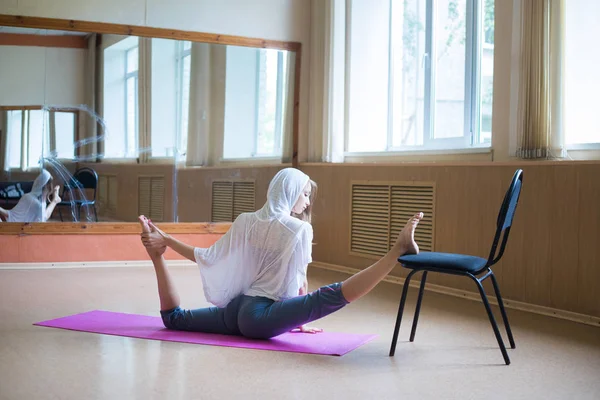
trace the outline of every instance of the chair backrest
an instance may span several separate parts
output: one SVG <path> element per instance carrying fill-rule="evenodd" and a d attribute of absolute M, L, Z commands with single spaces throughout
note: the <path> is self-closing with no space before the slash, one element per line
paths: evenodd
<path fill-rule="evenodd" d="M 505 195 L 498 215 L 496 232 L 486 267 L 491 266 L 499 261 L 504 252 L 507 241 L 513 221 L 522 187 L 523 175 L 523 170 L 518 169 L 513 176 L 511 183 Z M 498 245 L 500 242 L 500 247 L 498 250 Z"/>
<path fill-rule="evenodd" d="M 85 167 L 75 171 L 72 179 L 65 185 L 63 194 L 74 189 L 88 189 L 93 190 L 93 200 L 97 199 L 96 198 L 96 194 L 98 183 L 98 176 L 95 170 Z M 74 197 L 79 197 L 77 193 Z"/>
<path fill-rule="evenodd" d="M 82 188 L 87 189 L 96 189 L 98 185 L 98 175 L 93 169 L 86 167 L 83 168 L 79 169 L 75 172 L 74 177 L 80 183 Z"/>

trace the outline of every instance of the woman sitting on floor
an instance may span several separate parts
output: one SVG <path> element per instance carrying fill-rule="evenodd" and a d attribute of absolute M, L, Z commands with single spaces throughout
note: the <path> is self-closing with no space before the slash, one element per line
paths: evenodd
<path fill-rule="evenodd" d="M 316 194 L 316 184 L 305 174 L 292 167 L 278 172 L 269 185 L 266 204 L 258 212 L 241 214 L 233 223 L 228 232 L 209 248 L 194 248 L 164 233 L 142 215 L 139 219 L 142 226 L 142 240 L 154 265 L 157 279 L 161 314 L 165 326 L 170 329 L 236 335 L 254 338 L 270 338 L 291 330 L 313 333 L 321 331 L 304 325 L 338 310 L 368 293 L 392 270 L 400 255 L 419 252 L 414 237 L 414 230 L 424 214 L 418 213 L 409 220 L 389 252 L 374 264 L 344 281 L 325 286 L 309 294 L 306 277 L 307 267 L 311 260 L 313 232 L 310 222 L 312 202 Z M 178 253 L 199 265 L 205 296 L 215 307 L 190 310 L 180 308 L 180 300 L 163 258 L 166 247 L 170 247 Z"/>
<path fill-rule="evenodd" d="M 47 170 L 42 169 L 41 173 L 34 181 L 31 192 L 24 194 L 15 207 L 9 210 L 0 207 L 0 219 L 9 222 L 19 222 L 23 223 L 38 222 L 46 222 L 50 217 L 55 207 L 62 200 L 59 196 L 59 185 L 53 187 L 53 179 L 51 174 Z"/>

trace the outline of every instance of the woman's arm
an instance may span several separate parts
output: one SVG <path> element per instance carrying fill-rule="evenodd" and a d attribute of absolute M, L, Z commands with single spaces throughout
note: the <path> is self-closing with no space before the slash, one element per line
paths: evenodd
<path fill-rule="evenodd" d="M 59 191 L 59 186 L 55 186 L 51 202 L 47 205 L 46 209 L 46 213 L 44 217 L 44 221 L 47 221 L 51 216 L 56 206 L 61 200 L 58 193 Z M 45 199 L 41 200 L 45 202 Z"/>
<path fill-rule="evenodd" d="M 153 223 L 149 221 L 149 225 L 153 232 L 146 233 L 142 233 L 142 241 L 146 247 L 153 248 L 158 248 L 166 246 L 170 247 L 176 252 L 191 261 L 195 262 L 194 247 L 180 241 L 165 233 L 154 225 Z"/>
<path fill-rule="evenodd" d="M 8 214 L 9 214 L 7 210 L 6 210 L 1 207 L 0 208 L 0 219 L 4 221 L 6 221 L 8 218 Z"/>
<path fill-rule="evenodd" d="M 166 239 L 166 243 L 168 247 L 172 248 L 174 251 L 193 262 L 196 262 L 195 257 L 194 251 L 194 247 L 180 241 L 176 239 L 169 235 L 167 235 Z"/>
<path fill-rule="evenodd" d="M 299 290 L 299 294 L 300 296 L 305 295 L 308 293 L 308 284 L 307 279 L 305 279 L 303 285 Z"/>

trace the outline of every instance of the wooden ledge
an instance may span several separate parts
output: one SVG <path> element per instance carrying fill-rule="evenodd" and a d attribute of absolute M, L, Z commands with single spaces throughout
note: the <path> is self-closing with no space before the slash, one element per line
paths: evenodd
<path fill-rule="evenodd" d="M 48 223 L 0 223 L 0 235 L 24 235 L 79 234 L 141 234 L 141 228 L 139 223 L 88 223 L 50 222 Z M 229 229 L 232 223 L 200 223 L 158 223 L 157 226 L 165 232 L 171 234 L 225 234 Z"/>
<path fill-rule="evenodd" d="M 261 48 L 269 48 L 299 52 L 302 44 L 298 42 L 289 42 L 246 37 L 199 32 L 141 26 L 74 20 L 24 16 L 0 14 L 0 26 L 12 26 L 28 28 L 84 32 L 89 33 L 114 34 L 193 41 L 208 43 Z"/>

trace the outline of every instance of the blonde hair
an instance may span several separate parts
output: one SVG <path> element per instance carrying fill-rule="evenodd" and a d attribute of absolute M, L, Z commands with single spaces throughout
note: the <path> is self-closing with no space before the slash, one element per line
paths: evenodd
<path fill-rule="evenodd" d="M 317 193 L 318 186 L 313 180 L 309 180 L 311 188 L 309 199 L 310 204 L 302 213 L 298 214 L 292 212 L 291 215 L 301 220 L 306 222 L 311 223 L 312 217 L 312 209 Z"/>

